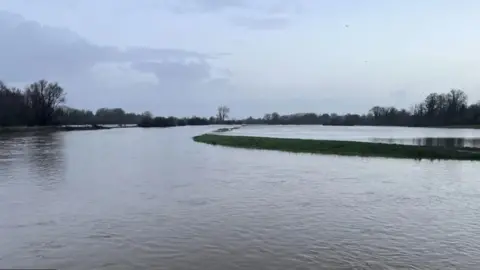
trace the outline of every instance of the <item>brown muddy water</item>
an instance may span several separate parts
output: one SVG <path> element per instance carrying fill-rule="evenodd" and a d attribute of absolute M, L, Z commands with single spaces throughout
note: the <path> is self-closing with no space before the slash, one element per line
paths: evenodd
<path fill-rule="evenodd" d="M 296 154 L 268 151 L 235 149 L 194 143 L 190 137 L 219 128 L 215 127 L 182 127 L 166 129 L 121 129 L 94 131 L 62 132 L 32 135 L 10 135 L 0 137 L 0 268 L 115 269 L 386 269 L 479 269 L 480 263 L 480 164 L 473 162 L 445 161 L 440 162 Z M 408 129 L 368 128 L 357 129 L 294 127 L 286 131 L 285 127 L 247 127 L 232 132 L 236 134 L 293 134 L 325 138 L 362 139 L 381 138 L 407 140 L 441 134 L 445 137 L 475 139 L 477 131 L 441 130 L 420 131 Z"/>

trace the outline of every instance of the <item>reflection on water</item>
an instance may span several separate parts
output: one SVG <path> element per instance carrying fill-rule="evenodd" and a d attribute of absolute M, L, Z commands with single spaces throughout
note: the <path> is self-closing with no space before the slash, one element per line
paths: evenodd
<path fill-rule="evenodd" d="M 44 188 L 53 188 L 64 181 L 64 169 L 65 171 L 64 160 L 63 145 L 65 133 L 47 133 L 38 135 L 31 138 L 27 141 L 26 150 L 27 157 L 30 165 L 30 173 L 38 175 L 40 177 L 35 177 L 41 182 L 37 182 L 38 185 Z"/>
<path fill-rule="evenodd" d="M 465 147 L 480 148 L 480 138 L 372 138 L 371 141 L 375 142 L 397 144 L 417 145 L 428 146 L 455 147 Z"/>
<path fill-rule="evenodd" d="M 278 152 L 237 149 L 199 144 L 192 141 L 192 136 L 214 130 L 219 127 L 183 127 L 167 129 L 124 129 L 72 132 L 9 137 L 0 137 L 0 269 L 50 268 L 70 270 L 81 269 L 183 269 L 187 270 L 266 269 L 477 269 L 480 264 L 480 228 L 479 224 L 480 186 L 478 179 L 478 163 L 453 161 L 426 161 L 294 154 Z M 335 128 L 317 136 L 375 138 L 387 137 L 391 133 L 401 134 L 403 138 L 422 131 L 378 129 Z M 312 136 L 320 130 L 297 127 L 289 132 Z M 262 128 L 267 134 L 279 133 L 274 127 Z"/>
<path fill-rule="evenodd" d="M 9 180 L 20 182 L 29 179 L 35 181 L 38 186 L 44 188 L 51 188 L 63 180 L 64 164 L 63 145 L 63 141 L 65 133 L 53 132 L 42 132 L 38 133 L 18 134 L 14 135 L 10 134 L 0 136 L 0 172 L 10 171 Z"/>

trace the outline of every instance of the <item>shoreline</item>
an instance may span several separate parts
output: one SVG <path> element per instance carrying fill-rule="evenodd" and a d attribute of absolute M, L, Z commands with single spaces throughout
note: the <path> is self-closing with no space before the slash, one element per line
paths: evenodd
<path fill-rule="evenodd" d="M 20 133 L 39 132 L 48 132 L 69 131 L 79 131 L 100 130 L 104 130 L 122 128 L 133 128 L 138 126 L 114 126 L 92 125 L 63 125 L 61 126 L 20 126 L 4 127 L 0 127 L 0 134 Z"/>
<path fill-rule="evenodd" d="M 340 125 L 318 124 L 272 124 L 257 123 L 253 124 L 246 124 L 248 125 L 252 125 L 252 126 L 256 125 L 275 126 L 315 126 L 336 127 L 370 127 L 401 128 L 422 128 L 443 129 L 480 129 L 480 125 L 467 125 L 433 126 L 410 126 L 388 125 Z"/>
<path fill-rule="evenodd" d="M 281 138 L 242 136 L 222 135 L 210 134 L 205 134 L 193 137 L 195 142 L 228 147 L 259 150 L 270 150 L 297 153 L 302 153 L 330 155 L 394 158 L 411 159 L 422 160 L 420 159 L 441 160 L 461 160 L 480 161 L 480 149 L 476 150 L 468 148 L 449 148 L 429 146 L 422 146 L 380 143 L 347 141 L 321 140 Z"/>

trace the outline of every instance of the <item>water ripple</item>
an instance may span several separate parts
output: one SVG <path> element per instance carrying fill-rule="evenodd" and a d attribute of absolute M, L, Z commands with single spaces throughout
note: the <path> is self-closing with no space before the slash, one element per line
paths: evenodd
<path fill-rule="evenodd" d="M 116 269 L 406 269 L 477 269 L 480 264 L 480 238 L 478 165 L 466 162 L 432 162 L 305 155 L 213 147 L 192 142 L 191 136 L 208 131 L 209 127 L 146 130 L 131 129 L 119 131 L 60 133 L 48 136 L 13 138 L 1 141 L 0 178 L 0 268 Z M 373 135 L 363 128 L 362 135 Z"/>

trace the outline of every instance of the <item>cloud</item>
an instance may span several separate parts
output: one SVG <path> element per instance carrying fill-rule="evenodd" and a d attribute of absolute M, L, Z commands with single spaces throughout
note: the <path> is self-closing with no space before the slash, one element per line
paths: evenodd
<path fill-rule="evenodd" d="M 17 15 L 6 12 L 0 12 L 0 35 L 3 39 L 0 43 L 0 58 L 2 62 L 0 66 L 0 73 L 5 81 L 31 81 L 39 78 L 68 77 L 88 70 L 99 63 L 117 63 L 134 62 L 150 60 L 163 61 L 185 61 L 189 59 L 212 59 L 209 55 L 197 52 L 175 49 L 160 49 L 140 47 L 123 49 L 124 50 L 115 47 L 99 46 L 91 43 L 70 30 L 45 26 L 33 21 L 28 21 Z"/>
<path fill-rule="evenodd" d="M 232 18 L 232 21 L 235 25 L 255 30 L 267 30 L 282 29 L 288 26 L 289 20 L 287 17 L 281 16 L 270 16 L 268 17 L 262 17 L 258 18 L 252 17 L 242 17 Z"/>
<path fill-rule="evenodd" d="M 264 13 L 273 14 L 299 12 L 301 11 L 303 6 L 300 0 L 295 1 L 287 0 L 265 0 L 261 1 L 255 0 L 171 0 L 167 2 L 166 6 L 175 11 L 180 12 L 215 12 L 229 10 L 245 10 L 256 11 Z"/>
<path fill-rule="evenodd" d="M 234 8 L 246 8 L 250 7 L 248 0 L 175 0 L 167 2 L 167 6 L 174 11 L 181 13 L 192 12 L 214 12 Z"/>
<path fill-rule="evenodd" d="M 102 63 L 100 64 L 96 64 L 90 71 L 91 78 L 96 82 L 103 86 L 106 86 L 106 88 L 116 89 L 124 87 L 130 87 L 134 88 L 140 84 L 146 84 L 155 85 L 159 83 L 158 77 L 154 74 L 142 72 L 142 71 L 132 68 L 130 64 L 122 64 Z M 123 78 L 120 81 L 119 78 Z"/>
<path fill-rule="evenodd" d="M 229 20 L 235 25 L 254 30 L 264 30 L 285 28 L 290 22 L 289 14 L 296 14 L 302 11 L 302 5 L 298 2 L 282 0 L 265 0 L 261 1 L 253 0 L 176 0 L 168 3 L 168 7 L 175 12 L 181 13 L 198 12 L 202 13 L 223 12 L 227 12 Z"/>
<path fill-rule="evenodd" d="M 190 58 L 199 59 L 213 59 L 222 55 L 220 54 L 208 54 L 190 51 L 175 49 L 157 49 L 145 47 L 130 47 L 129 49 L 117 51 L 118 59 L 123 58 L 123 60 L 129 61 L 133 59 L 138 60 L 158 59 L 162 60 L 181 59 L 192 59 Z"/>
<path fill-rule="evenodd" d="M 145 61 L 141 62 L 133 63 L 132 66 L 134 69 L 145 72 L 155 74 L 161 83 L 172 83 L 177 85 L 182 84 L 189 84 L 202 83 L 210 79 L 210 71 L 211 67 L 205 61 L 195 62 L 162 62 Z"/>
<path fill-rule="evenodd" d="M 155 113 L 155 107 L 172 108 L 172 101 L 188 103 L 188 98 L 206 96 L 199 91 L 220 91 L 228 85 L 229 74 L 218 77 L 222 70 L 213 66 L 216 59 L 223 57 L 226 53 L 214 53 L 210 54 L 173 48 L 162 49 L 146 47 L 132 47 L 124 49 L 112 46 L 100 46 L 92 43 L 70 30 L 46 26 L 34 21 L 29 21 L 18 15 L 0 11 L 0 80 L 16 85 L 29 83 L 43 78 L 53 81 L 59 81 L 67 90 L 68 105 L 93 109 L 105 106 L 122 106 L 126 109 L 136 111 L 151 110 Z M 182 108 L 175 107 L 176 113 L 181 113 Z M 149 108 L 141 107 L 142 99 Z"/>

